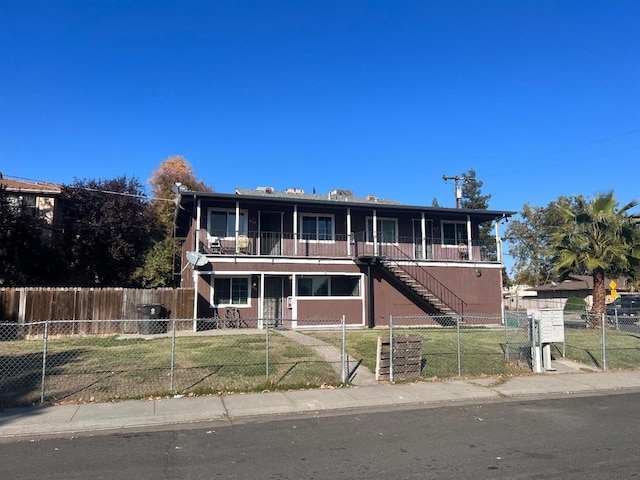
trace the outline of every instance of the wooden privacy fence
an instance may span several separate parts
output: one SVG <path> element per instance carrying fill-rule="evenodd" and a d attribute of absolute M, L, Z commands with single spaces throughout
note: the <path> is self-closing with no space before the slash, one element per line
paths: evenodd
<path fill-rule="evenodd" d="M 16 323 L 23 324 L 53 320 L 117 320 L 142 318 L 137 306 L 144 304 L 161 304 L 166 312 L 165 318 L 187 319 L 193 317 L 194 289 L 170 288 L 147 289 L 109 288 L 77 288 L 73 287 L 53 288 L 22 288 L 0 288 L 0 323 Z"/>

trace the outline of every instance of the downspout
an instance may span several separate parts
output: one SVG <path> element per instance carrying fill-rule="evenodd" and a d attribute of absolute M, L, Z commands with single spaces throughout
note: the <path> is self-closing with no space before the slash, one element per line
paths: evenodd
<path fill-rule="evenodd" d="M 373 279 L 371 262 L 369 262 L 368 267 L 368 303 L 369 316 L 368 317 L 368 328 L 375 328 L 375 318 L 374 295 L 374 279 Z"/>

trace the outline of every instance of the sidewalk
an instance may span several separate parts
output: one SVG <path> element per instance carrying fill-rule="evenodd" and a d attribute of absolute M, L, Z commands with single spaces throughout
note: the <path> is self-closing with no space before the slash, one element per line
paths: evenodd
<path fill-rule="evenodd" d="M 286 415 L 316 415 L 366 409 L 419 406 L 471 402 L 484 402 L 523 398 L 541 398 L 574 394 L 583 395 L 640 390 L 640 371 L 608 372 L 587 372 L 577 370 L 577 365 L 558 363 L 554 373 L 533 374 L 505 379 L 492 377 L 393 385 L 384 383 L 333 389 L 237 394 L 223 396 L 187 397 L 143 401 L 137 400 L 98 404 L 79 404 L 44 407 L 17 408 L 0 411 L 0 441 L 46 435 L 55 436 L 117 431 L 127 429 L 139 429 L 197 423 L 230 424 Z"/>

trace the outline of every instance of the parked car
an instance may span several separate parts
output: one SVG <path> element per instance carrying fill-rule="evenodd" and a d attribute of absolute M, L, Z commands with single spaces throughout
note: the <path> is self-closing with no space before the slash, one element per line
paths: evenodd
<path fill-rule="evenodd" d="M 640 320 L 640 295 L 625 295 L 619 297 L 613 302 L 606 305 L 606 313 L 611 323 L 616 322 L 616 316 L 619 323 L 635 323 Z"/>

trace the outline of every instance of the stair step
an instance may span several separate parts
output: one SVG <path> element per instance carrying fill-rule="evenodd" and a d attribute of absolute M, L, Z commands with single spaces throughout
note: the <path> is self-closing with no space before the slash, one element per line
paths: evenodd
<path fill-rule="evenodd" d="M 416 293 L 437 310 L 446 315 L 455 315 L 454 311 L 443 303 L 437 296 L 432 293 L 420 282 L 398 265 L 388 260 L 382 260 L 382 265 L 399 280 Z"/>

